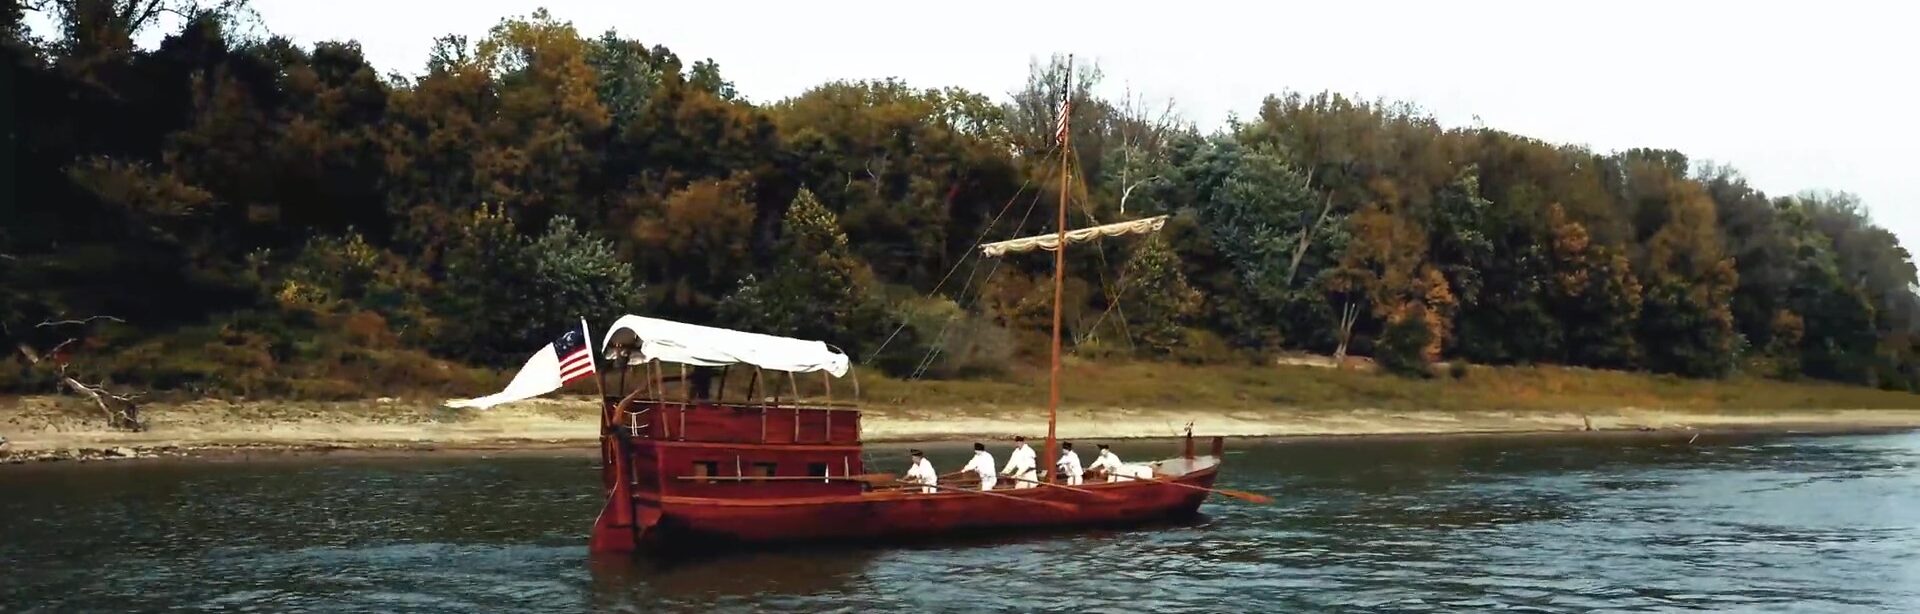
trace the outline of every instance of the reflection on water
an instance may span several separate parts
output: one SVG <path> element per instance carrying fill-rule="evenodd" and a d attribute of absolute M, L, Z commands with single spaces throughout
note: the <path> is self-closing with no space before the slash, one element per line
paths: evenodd
<path fill-rule="evenodd" d="M 1445 441 L 1324 441 L 1234 445 L 1225 467 L 1222 485 L 1277 495 L 1271 507 L 1215 500 L 1198 521 L 1146 530 L 1020 536 L 886 548 L 804 549 L 667 562 L 588 557 L 583 541 L 599 503 L 592 458 L 290 460 L 264 463 L 99 464 L 0 468 L 0 611 L 156 610 L 269 611 L 1157 611 L 1663 611 L 1667 610 L 1920 611 L 1920 435 L 1726 441 L 1469 439 Z M 1169 444 L 1126 443 L 1116 446 L 1127 457 L 1144 459 L 1172 453 Z M 959 466 L 966 450 L 934 449 L 935 462 Z M 872 457 L 884 467 L 893 451 L 877 448 Z"/>

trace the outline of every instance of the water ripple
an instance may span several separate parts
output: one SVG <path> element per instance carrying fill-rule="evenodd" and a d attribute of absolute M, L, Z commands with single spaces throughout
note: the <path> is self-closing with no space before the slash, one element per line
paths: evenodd
<path fill-rule="evenodd" d="M 1641 441 L 1294 442 L 1235 446 L 1223 485 L 1279 495 L 1271 507 L 1214 501 L 1195 522 L 1149 529 L 927 544 L 883 549 L 791 550 L 678 562 L 589 559 L 583 534 L 599 506 L 590 460 L 563 458 L 367 460 L 219 464 L 77 465 L 0 470 L 0 611 L 430 612 L 477 611 L 1140 612 L 1419 612 L 1920 611 L 1920 442 L 1920 435 L 1770 439 L 1713 447 Z M 1167 453 L 1160 444 L 1129 444 L 1133 458 Z"/>

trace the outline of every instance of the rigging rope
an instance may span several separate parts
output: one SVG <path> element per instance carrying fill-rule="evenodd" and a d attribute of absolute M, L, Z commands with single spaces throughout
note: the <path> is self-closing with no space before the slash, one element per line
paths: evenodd
<path fill-rule="evenodd" d="M 971 287 L 980 261 L 976 260 L 975 267 L 970 273 L 968 281 L 955 303 L 960 309 L 960 313 L 947 319 L 935 341 L 907 381 L 916 381 L 922 377 L 926 371 L 943 351 L 946 338 L 954 322 L 960 318 L 965 316 L 970 307 L 965 302 L 969 297 L 967 292 Z M 1011 228 L 1017 237 L 1037 207 L 1041 193 L 1036 191 L 1020 221 Z M 1005 262 L 1005 258 L 996 258 L 985 279 L 992 279 L 1001 264 Z M 976 307 L 980 299 L 972 296 Z"/>
<path fill-rule="evenodd" d="M 1078 335 L 1073 353 L 1078 354 L 1080 340 L 1095 336 L 1098 332 L 1099 327 L 1109 315 L 1117 310 L 1121 313 L 1121 319 L 1117 320 L 1121 336 L 1130 351 L 1134 350 L 1132 339 L 1125 321 L 1124 311 L 1120 306 L 1122 294 L 1131 281 L 1123 277 L 1119 288 L 1110 282 L 1104 272 L 1112 267 L 1105 253 L 1103 242 L 1094 242 L 1101 265 L 1097 270 L 1103 291 L 1107 296 L 1108 306 L 1087 330 L 1086 335 Z M 1098 226 L 1100 222 L 1095 215 L 1091 203 L 1088 199 L 1080 199 L 1081 210 L 1086 215 L 1091 225 Z"/>
<path fill-rule="evenodd" d="M 960 258 L 924 298 L 932 298 L 964 263 L 976 252 L 986 237 L 1032 183 L 1032 177 L 1028 176 L 1018 190 L 1009 199 Z M 871 363 L 909 323 L 909 319 L 903 318 L 900 324 L 893 330 L 880 346 L 870 353 L 866 359 L 861 361 L 863 365 Z M 1047 150 L 1043 157 L 1051 155 L 1059 146 L 1055 145 Z M 1031 205 L 1027 213 L 1031 214 Z M 1021 226 L 1025 223 L 1024 215 Z M 978 266 L 977 259 L 975 265 L 976 270 Z M 1038 194 L 1036 190 L 1036 203 Z"/>

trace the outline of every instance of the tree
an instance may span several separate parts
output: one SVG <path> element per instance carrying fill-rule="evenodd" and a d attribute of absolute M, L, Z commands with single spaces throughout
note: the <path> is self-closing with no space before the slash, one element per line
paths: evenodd
<path fill-rule="evenodd" d="M 1557 324 L 1553 329 L 1531 329 L 1528 333 L 1563 339 L 1561 355 L 1551 357 L 1569 364 L 1613 368 L 1632 368 L 1640 363 L 1640 347 L 1635 335 L 1643 303 L 1643 290 L 1626 256 L 1594 243 L 1584 226 L 1571 218 L 1561 206 L 1554 204 L 1548 208 L 1547 223 L 1552 242 L 1548 267 L 1550 278 L 1546 291 L 1547 302 Z"/>
<path fill-rule="evenodd" d="M 556 218 L 541 237 L 530 239 L 516 232 L 514 224 L 499 207 L 481 207 L 460 226 L 460 234 L 447 253 L 445 270 L 434 310 L 445 318 L 437 345 L 446 354 L 486 364 L 506 366 L 523 359 L 528 351 L 550 341 L 580 316 L 601 322 L 631 311 L 640 299 L 640 288 L 633 281 L 629 266 L 617 259 L 610 243 L 582 234 L 568 218 Z"/>
<path fill-rule="evenodd" d="M 1418 334 L 1420 354 L 1426 362 L 1437 361 L 1451 333 L 1457 303 L 1443 274 L 1424 259 L 1427 250 L 1425 233 L 1409 220 L 1372 205 L 1351 218 L 1352 238 L 1342 255 L 1338 270 L 1328 278 L 1329 289 L 1337 295 L 1362 297 L 1371 306 L 1374 317 L 1384 323 L 1383 335 L 1400 335 L 1393 343 L 1410 343 L 1412 332 L 1404 323 L 1416 321 L 1423 330 Z"/>
<path fill-rule="evenodd" d="M 1136 348 L 1155 356 L 1167 356 L 1183 341 L 1183 324 L 1199 306 L 1200 296 L 1187 282 L 1179 267 L 1177 258 L 1163 238 L 1155 235 L 1144 240 L 1123 267 L 1121 275 L 1121 303 L 1127 326 Z"/>
<path fill-rule="evenodd" d="M 1625 194 L 1635 206 L 1635 232 L 1644 237 L 1639 269 L 1644 289 L 1640 331 L 1647 367 L 1657 371 L 1696 376 L 1721 376 L 1731 371 L 1740 348 L 1729 301 L 1739 278 L 1732 260 L 1722 256 L 1713 203 L 1700 184 L 1684 179 L 1685 158 L 1670 152 L 1629 152 L 1625 157 L 1626 173 Z"/>
<path fill-rule="evenodd" d="M 1307 177 L 1288 165 L 1280 154 L 1267 151 L 1239 151 L 1237 145 L 1215 144 L 1215 148 L 1233 150 L 1213 155 L 1230 168 L 1217 188 L 1207 191 L 1211 198 L 1196 203 L 1200 223 L 1210 229 L 1211 246 L 1230 263 L 1239 280 L 1249 321 L 1235 326 L 1268 326 L 1277 328 L 1282 337 L 1297 344 L 1310 338 L 1329 339 L 1333 321 L 1322 305 L 1318 305 L 1318 277 L 1330 267 L 1345 242 L 1345 215 L 1332 215 L 1332 201 L 1311 189 Z M 1188 176 L 1202 176 L 1214 170 L 1205 156 L 1194 160 Z"/>
<path fill-rule="evenodd" d="M 716 307 L 717 319 L 729 326 L 760 333 L 823 340 L 857 354 L 867 334 L 880 326 L 881 307 L 870 291 L 870 273 L 850 251 L 846 234 L 839 228 L 837 220 L 809 191 L 802 190 L 787 209 L 773 267 L 764 276 L 752 275 L 741 281 L 740 287 Z"/>
<path fill-rule="evenodd" d="M 747 196 L 751 188 L 748 177 L 741 175 L 725 180 L 695 182 L 660 199 L 647 195 L 633 195 L 621 203 L 633 216 L 627 239 L 629 257 L 639 264 L 642 279 L 651 287 L 650 307 L 667 315 L 700 321 L 711 317 L 713 305 L 737 287 L 739 271 L 752 265 L 750 240 L 755 211 Z"/>

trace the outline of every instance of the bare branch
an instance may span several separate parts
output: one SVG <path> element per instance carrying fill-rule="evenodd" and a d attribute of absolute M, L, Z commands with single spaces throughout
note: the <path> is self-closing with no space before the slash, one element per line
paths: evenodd
<path fill-rule="evenodd" d="M 44 321 L 36 325 L 36 328 L 69 325 L 87 325 L 100 320 L 104 320 L 119 323 L 125 323 L 125 320 L 115 316 L 105 315 L 98 315 L 76 320 L 55 320 Z"/>
<path fill-rule="evenodd" d="M 62 342 L 46 352 L 45 354 L 49 356 L 58 355 L 60 351 L 79 340 L 78 338 L 71 338 Z"/>
<path fill-rule="evenodd" d="M 1290 287 L 1300 265 L 1312 240 L 1314 235 L 1327 219 L 1331 211 L 1333 195 L 1329 190 L 1321 212 L 1314 224 L 1302 231 L 1301 239 L 1296 246 L 1289 269 L 1284 281 L 1284 285 Z"/>
<path fill-rule="evenodd" d="M 42 359 L 41 355 L 30 346 L 25 343 L 17 343 L 16 348 L 24 358 L 25 357 L 30 365 L 37 365 Z"/>

